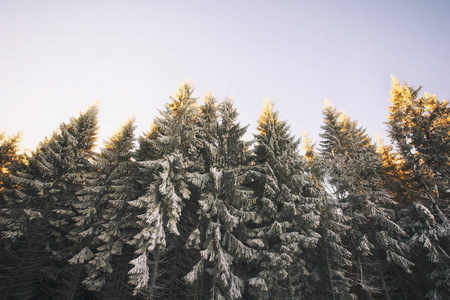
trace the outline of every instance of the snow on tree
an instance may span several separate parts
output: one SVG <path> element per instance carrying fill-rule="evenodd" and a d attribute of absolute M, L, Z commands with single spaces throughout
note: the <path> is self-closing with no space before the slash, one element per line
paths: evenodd
<path fill-rule="evenodd" d="M 15 175 L 23 172 L 26 167 L 26 156 L 22 154 L 19 154 L 19 149 L 20 135 L 18 135 L 7 137 L 5 133 L 0 133 L 0 201 L 2 209 L 0 212 L 0 223 L 2 226 L 2 235 L 1 239 L 2 245 L 2 249 L 6 250 L 15 239 L 23 235 L 19 219 L 24 215 L 22 210 L 17 210 L 16 207 L 19 203 L 17 203 L 15 198 L 12 194 L 18 186 L 18 183 L 14 181 Z M 9 178 L 11 174 L 13 178 Z"/>
<path fill-rule="evenodd" d="M 95 292 L 98 299 L 121 299 L 131 297 L 130 289 L 127 285 L 128 280 L 129 260 L 132 255 L 132 247 L 126 244 L 131 240 L 134 230 L 134 218 L 127 202 L 135 198 L 135 194 L 138 189 L 136 184 L 137 166 L 132 158 L 134 145 L 134 119 L 130 119 L 112 136 L 106 141 L 100 154 L 95 159 L 93 172 L 85 175 L 85 183 L 82 189 L 76 193 L 78 201 L 74 206 L 77 210 L 77 214 L 74 218 L 77 222 L 71 234 L 80 236 L 83 240 L 85 247 L 68 261 L 72 263 L 84 265 L 86 272 L 86 277 L 83 282 L 87 289 Z"/>
<path fill-rule="evenodd" d="M 244 288 L 244 280 L 239 263 L 245 262 L 252 259 L 255 251 L 244 244 L 245 230 L 244 221 L 254 215 L 244 210 L 248 208 L 250 191 L 245 191 L 239 186 L 245 178 L 245 172 L 242 168 L 246 162 L 245 157 L 247 143 L 242 140 L 246 127 L 241 128 L 236 119 L 237 113 L 233 106 L 231 99 L 227 99 L 218 105 L 211 93 L 205 95 L 204 105 L 200 107 L 199 124 L 201 131 L 199 138 L 203 151 L 206 172 L 192 176 L 191 181 L 200 191 L 198 215 L 200 215 L 199 226 L 192 231 L 187 243 L 188 248 L 198 249 L 200 255 L 192 271 L 185 276 L 185 280 L 192 285 L 195 290 L 194 299 L 241 299 Z"/>
<path fill-rule="evenodd" d="M 78 297 L 86 293 L 81 285 L 83 270 L 82 266 L 73 266 L 69 264 L 69 259 L 85 245 L 82 237 L 72 235 L 71 232 L 83 219 L 77 216 L 76 205 L 78 201 L 76 193 L 82 189 L 85 182 L 84 174 L 91 173 L 93 167 L 92 162 L 94 154 L 93 150 L 97 139 L 98 123 L 97 117 L 99 108 L 95 105 L 88 108 L 86 112 L 82 113 L 76 118 L 72 118 L 68 124 L 62 123 L 58 132 L 54 133 L 47 143 L 42 143 L 39 150 L 38 159 L 41 164 L 47 166 L 46 172 L 43 173 L 44 181 L 48 187 L 43 193 L 43 201 L 48 202 L 48 210 L 43 213 L 44 218 L 48 220 L 47 226 L 50 236 L 48 248 L 52 255 L 50 264 L 44 270 L 48 279 L 44 284 L 45 291 L 50 295 L 71 299 Z"/>
<path fill-rule="evenodd" d="M 137 207 L 140 211 L 137 223 L 139 232 L 129 243 L 134 246 L 137 257 L 130 262 L 133 266 L 129 272 L 130 276 L 130 283 L 135 286 L 134 294 L 145 293 L 149 299 L 165 297 L 171 299 L 184 288 L 178 282 L 186 268 L 183 264 L 185 252 L 183 248 L 190 231 L 190 227 L 196 225 L 195 212 L 197 208 L 191 199 L 191 192 L 189 188 L 189 174 L 196 172 L 199 164 L 194 162 L 199 158 L 196 141 L 198 108 L 196 99 L 192 98 L 193 88 L 191 82 L 185 82 L 179 86 L 177 93 L 166 106 L 165 110 L 161 112 L 161 116 L 155 119 L 151 132 L 140 138 L 139 163 L 143 179 L 141 183 L 146 188 L 144 194 L 135 200 L 129 201 L 130 205 Z M 182 226 L 178 226 L 180 222 L 184 222 Z"/>
<path fill-rule="evenodd" d="M 17 187 L 12 193 L 18 207 L 22 208 L 28 219 L 22 224 L 26 230 L 24 238 L 15 245 L 19 263 L 14 273 L 32 274 L 29 280 L 19 279 L 22 286 L 27 285 L 22 291 L 17 285 L 13 293 L 19 293 L 21 298 L 31 297 L 26 293 L 32 289 L 33 297 L 42 293 L 48 297 L 72 299 L 79 295 L 84 294 L 81 284 L 81 268 L 74 268 L 69 265 L 68 260 L 74 253 L 79 244 L 68 234 L 74 224 L 71 218 L 75 215 L 74 205 L 76 198 L 75 193 L 81 189 L 84 181 L 83 176 L 91 168 L 92 151 L 95 145 L 97 126 L 97 106 L 92 106 L 85 113 L 81 113 L 78 118 L 72 118 L 68 124 L 62 123 L 58 130 L 54 132 L 50 139 L 46 139 L 31 156 L 28 160 L 28 168 L 23 172 L 18 172 L 10 177 Z M 14 275 L 11 280 L 16 280 Z"/>
<path fill-rule="evenodd" d="M 253 176 L 255 183 L 256 206 L 257 216 L 250 234 L 249 240 L 258 251 L 259 255 L 249 282 L 250 293 L 257 299 L 265 299 L 273 297 L 279 297 L 293 299 L 302 295 L 307 289 L 307 278 L 309 274 L 305 260 L 306 252 L 316 246 L 320 236 L 316 231 L 319 219 L 319 214 L 313 199 L 303 196 L 302 191 L 304 180 L 304 167 L 297 150 L 299 143 L 289 132 L 289 126 L 278 118 L 278 112 L 274 112 L 272 102 L 267 98 L 258 121 L 254 159 Z"/>
<path fill-rule="evenodd" d="M 416 294 L 426 294 L 427 299 L 449 299 L 450 281 L 450 260 L 448 246 L 450 239 L 449 210 L 448 206 L 450 179 L 450 139 L 449 135 L 450 125 L 450 108 L 447 101 L 442 101 L 427 93 L 423 96 L 417 95 L 420 89 L 415 89 L 405 84 L 401 86 L 398 80 L 393 76 L 388 121 L 388 127 L 389 135 L 398 152 L 399 160 L 395 165 L 402 173 L 407 175 L 407 180 L 402 182 L 401 188 L 406 190 L 405 194 L 410 204 L 402 212 L 402 222 L 405 228 L 412 236 L 410 241 L 413 248 L 412 260 L 418 265 L 414 270 Z"/>
<path fill-rule="evenodd" d="M 351 230 L 348 230 L 349 248 L 353 253 L 353 265 L 358 271 L 354 284 L 356 289 L 361 289 L 361 295 L 384 294 L 386 299 L 390 299 L 390 289 L 384 279 L 391 264 L 399 266 L 406 272 L 411 272 L 412 263 L 406 257 L 410 247 L 403 241 L 407 236 L 406 232 L 395 222 L 393 208 L 395 203 L 389 193 L 381 187 L 381 179 L 380 175 L 381 161 L 364 129 L 357 127 L 357 123 L 344 114 L 337 112 L 335 108 L 328 105 L 323 109 L 324 121 L 321 146 L 321 154 L 329 170 L 326 175 L 327 184 L 333 196 L 346 207 L 343 213 L 351 219 L 349 223 Z"/>
<path fill-rule="evenodd" d="M 356 296 L 350 293 L 351 281 L 349 271 L 352 265 L 351 254 L 347 249 L 344 241 L 346 232 L 351 229 L 348 225 L 349 218 L 344 214 L 345 208 L 345 203 L 338 201 L 338 199 L 329 196 L 326 192 L 324 182 L 328 167 L 324 162 L 320 154 L 315 151 L 315 145 L 307 136 L 303 136 L 303 147 L 305 151 L 305 157 L 306 170 L 309 175 L 309 183 L 305 187 L 311 196 L 319 197 L 318 206 L 321 213 L 318 231 L 321 237 L 317 247 L 313 249 L 314 257 L 310 257 L 314 265 L 313 293 L 315 298 L 320 299 L 356 299 Z"/>
<path fill-rule="evenodd" d="M 0 259 L 0 299 L 29 298 L 38 294 L 38 280 L 42 266 L 43 245 L 36 242 L 40 240 L 34 226 L 42 221 L 40 212 L 30 205 L 30 198 L 37 194 L 42 184 L 33 178 L 33 166 L 29 163 L 31 158 L 19 153 L 20 134 L 7 137 L 3 132 L 0 136 L 0 229 L 1 234 L 0 241 L 1 250 Z"/>

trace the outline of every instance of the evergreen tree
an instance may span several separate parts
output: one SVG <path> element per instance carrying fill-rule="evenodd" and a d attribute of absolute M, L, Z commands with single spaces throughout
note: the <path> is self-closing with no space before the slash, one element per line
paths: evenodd
<path fill-rule="evenodd" d="M 27 170 L 9 175 L 14 187 L 8 193 L 16 213 L 23 212 L 16 222 L 17 228 L 21 228 L 20 238 L 13 245 L 15 266 L 10 278 L 5 298 L 14 297 L 21 299 L 37 297 L 44 297 L 72 299 L 84 293 L 81 284 L 81 269 L 71 267 L 68 263 L 68 259 L 75 254 L 78 243 L 70 236 L 69 232 L 74 223 L 70 219 L 75 213 L 73 206 L 76 199 L 75 193 L 82 188 L 84 172 L 89 171 L 97 128 L 97 106 L 92 106 L 77 118 L 72 118 L 68 124 L 61 124 L 58 132 L 54 132 L 51 138 L 41 143 L 36 151 L 29 157 Z"/>
<path fill-rule="evenodd" d="M 84 288 L 81 284 L 83 277 L 83 267 L 69 264 L 69 259 L 84 247 L 86 242 L 81 236 L 75 236 L 70 232 L 85 220 L 77 214 L 76 207 L 78 200 L 77 194 L 83 187 L 85 183 L 85 175 L 93 171 L 92 163 L 98 127 L 97 122 L 98 109 L 95 105 L 88 108 L 86 112 L 82 113 L 76 118 L 72 118 L 68 124 L 62 123 L 59 129 L 46 143 L 42 143 L 36 155 L 37 162 L 43 167 L 42 174 L 43 181 L 48 188 L 43 191 L 41 201 L 47 202 L 47 208 L 42 214 L 45 221 L 45 227 L 49 235 L 48 250 L 51 255 L 51 261 L 43 271 L 47 274 L 47 280 L 44 284 L 45 292 L 52 297 L 72 299 L 85 294 Z"/>
<path fill-rule="evenodd" d="M 407 183 L 401 187 L 406 190 L 406 196 L 415 201 L 404 210 L 403 217 L 403 225 L 412 235 L 411 242 L 414 250 L 412 259 L 418 266 L 414 269 L 415 281 L 419 283 L 414 286 L 417 295 L 430 299 L 447 299 L 450 295 L 448 291 L 450 287 L 450 264 L 448 244 L 450 236 L 449 211 L 447 202 L 449 198 L 450 142 L 449 134 L 450 126 L 449 116 L 450 108 L 447 101 L 441 101 L 427 93 L 423 96 L 418 96 L 419 89 L 411 88 L 406 84 L 402 87 L 397 79 L 393 78 L 390 100 L 392 104 L 389 108 L 388 125 L 389 134 L 398 152 L 400 159 L 396 166 L 409 177 Z"/>
<path fill-rule="evenodd" d="M 144 179 L 142 183 L 146 188 L 144 194 L 137 199 L 129 202 L 133 206 L 137 207 L 142 213 L 138 215 L 138 232 L 129 243 L 135 246 L 136 258 L 131 261 L 133 267 L 130 271 L 130 283 L 135 286 L 134 294 L 143 293 L 150 299 L 159 298 L 174 299 L 183 295 L 187 288 L 181 280 L 191 267 L 189 259 L 185 259 L 184 245 L 191 231 L 197 224 L 195 213 L 198 207 L 191 197 L 191 191 L 189 185 L 190 174 L 197 172 L 199 167 L 198 158 L 196 139 L 198 108 L 196 99 L 192 98 L 193 88 L 192 83 L 186 82 L 179 87 L 175 97 L 171 97 L 171 102 L 166 104 L 166 108 L 154 122 L 153 129 L 144 137 L 140 138 L 139 163 Z"/>
<path fill-rule="evenodd" d="M 353 265 L 358 272 L 354 282 L 354 290 L 358 297 L 370 298 L 378 294 L 384 294 L 385 299 L 391 299 L 392 290 L 385 279 L 390 272 L 389 268 L 398 266 L 408 273 L 413 264 L 405 257 L 409 250 L 404 241 L 406 233 L 394 220 L 394 212 L 392 208 L 395 203 L 387 191 L 382 189 L 380 175 L 381 161 L 364 129 L 357 127 L 357 123 L 342 113 L 338 113 L 334 107 L 326 106 L 323 111 L 324 121 L 321 146 L 321 153 L 325 163 L 329 168 L 326 179 L 333 196 L 345 206 L 344 214 L 351 218 L 349 224 L 351 229 L 348 233 L 349 247 L 353 254 Z"/>
<path fill-rule="evenodd" d="M 218 106 L 216 101 L 211 94 L 206 94 L 204 101 L 204 105 L 200 107 L 199 123 L 201 130 L 200 140 L 203 144 L 205 167 L 206 173 L 193 176 L 191 181 L 200 189 L 199 210 L 200 219 L 199 226 L 191 234 L 187 243 L 188 247 L 200 250 L 200 257 L 190 273 L 185 277 L 186 281 L 194 285 L 194 289 L 198 290 L 194 295 L 194 299 L 241 299 L 244 289 L 244 280 L 242 270 L 238 264 L 252 259 L 255 251 L 244 244 L 245 230 L 243 222 L 253 215 L 245 211 L 248 207 L 249 191 L 243 189 L 240 185 L 245 177 L 244 169 L 246 144 L 242 139 L 246 128 L 241 128 L 236 119 L 237 113 L 231 100 L 227 99 Z"/>
<path fill-rule="evenodd" d="M 309 273 L 305 259 L 308 250 L 315 247 L 320 236 L 316 231 L 319 219 L 314 200 L 302 196 L 302 189 L 304 185 L 304 167 L 297 151 L 299 141 L 289 134 L 289 126 L 278 118 L 278 112 L 273 111 L 273 103 L 267 99 L 258 121 L 254 159 L 253 175 L 255 182 L 256 205 L 257 215 L 250 237 L 251 244 L 258 249 L 259 256 L 249 281 L 250 293 L 257 299 L 277 298 L 276 297 L 292 299 L 306 295 L 309 289 L 307 282 Z"/>
<path fill-rule="evenodd" d="M 310 195 L 320 198 L 318 205 L 320 212 L 320 222 L 318 231 L 321 236 L 320 240 L 317 246 L 313 251 L 316 255 L 314 261 L 314 269 L 316 274 L 313 281 L 315 286 L 314 291 L 314 297 L 317 299 L 356 299 L 356 296 L 350 293 L 351 279 L 349 275 L 349 270 L 352 265 L 351 258 L 351 254 L 347 249 L 344 243 L 345 233 L 352 228 L 348 225 L 349 218 L 344 214 L 345 208 L 345 203 L 341 202 L 337 199 L 328 195 L 325 190 L 324 182 L 328 168 L 321 156 L 314 149 L 315 145 L 306 135 L 303 139 L 303 145 L 305 152 L 305 156 L 306 169 L 311 181 L 308 188 Z"/>
<path fill-rule="evenodd" d="M 132 239 L 135 221 L 127 204 L 131 199 L 135 199 L 135 194 L 139 189 L 136 185 L 136 165 L 132 158 L 134 145 L 134 119 L 130 119 L 127 123 L 106 142 L 101 152 L 96 158 L 94 172 L 85 176 L 86 180 L 82 190 L 77 192 L 78 200 L 76 206 L 77 214 L 75 218 L 77 222 L 72 234 L 81 236 L 87 245 L 68 262 L 85 265 L 87 277 L 82 281 L 88 290 L 95 291 L 98 299 L 122 299 L 131 297 L 130 289 L 127 284 L 128 278 L 128 263 L 132 256 L 132 249 L 127 243 Z"/>
<path fill-rule="evenodd" d="M 14 213 L 17 212 L 15 199 L 7 194 L 18 187 L 15 184 L 8 175 L 23 172 L 26 167 L 26 156 L 22 154 L 19 154 L 19 149 L 20 135 L 16 135 L 8 138 L 5 133 L 0 133 L 0 201 L 2 209 L 0 215 L 0 223 L 2 226 L 2 234 L 1 239 L 2 245 L 2 249 L 7 250 L 15 239 L 23 234 L 20 227 L 20 222 L 17 222 L 18 215 Z"/>
<path fill-rule="evenodd" d="M 38 239 L 33 240 L 33 233 L 32 226 L 38 221 L 40 214 L 29 207 L 29 198 L 27 194 L 34 182 L 30 173 L 31 166 L 25 155 L 19 153 L 20 134 L 11 137 L 1 134 L 0 155 L 0 206 L 1 242 L 0 263 L 0 297 L 6 299 L 19 299 L 30 298 L 37 294 L 38 287 L 39 273 L 42 266 L 40 259 L 43 249 L 35 243 Z"/>

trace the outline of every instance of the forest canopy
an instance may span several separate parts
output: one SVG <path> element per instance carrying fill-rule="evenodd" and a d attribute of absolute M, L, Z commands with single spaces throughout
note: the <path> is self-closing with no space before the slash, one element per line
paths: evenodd
<path fill-rule="evenodd" d="M 450 108 L 448 102 L 393 79 L 387 123 L 390 144 L 375 143 L 358 122 L 331 105 L 323 107 L 323 122 L 319 141 L 295 138 L 287 121 L 281 120 L 270 99 L 266 99 L 257 123 L 257 131 L 252 141 L 243 139 L 248 127 L 240 124 L 237 111 L 231 99 L 217 100 L 211 92 L 205 95 L 201 105 L 193 95 L 194 88 L 191 82 L 182 83 L 146 132 L 136 138 L 134 118 L 129 119 L 98 149 L 98 107 L 94 105 L 61 125 L 33 151 L 27 154 L 20 152 L 20 135 L 0 134 L 0 298 L 5 299 L 431 299 L 450 299 Z"/>

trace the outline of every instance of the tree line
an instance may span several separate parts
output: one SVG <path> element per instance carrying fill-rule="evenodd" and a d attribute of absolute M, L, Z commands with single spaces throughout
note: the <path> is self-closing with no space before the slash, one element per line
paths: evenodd
<path fill-rule="evenodd" d="M 258 120 L 253 142 L 243 140 L 247 127 L 239 124 L 237 111 L 231 99 L 219 101 L 210 93 L 206 94 L 201 105 L 193 95 L 194 88 L 190 82 L 183 83 L 154 120 L 149 130 L 136 138 L 134 120 L 130 119 L 96 151 L 98 126 L 96 105 L 63 124 L 30 154 L 20 153 L 20 136 L 0 135 L 0 222 L 1 226 L 0 295 L 2 299 L 371 299 L 450 299 L 450 181 L 450 110 L 448 102 L 408 86 L 393 78 L 387 127 L 392 144 L 374 143 L 357 122 L 330 105 L 324 106 L 321 139 L 317 145 L 306 136 L 302 142 L 293 135 L 287 122 L 280 119 L 270 100 L 266 100 Z"/>

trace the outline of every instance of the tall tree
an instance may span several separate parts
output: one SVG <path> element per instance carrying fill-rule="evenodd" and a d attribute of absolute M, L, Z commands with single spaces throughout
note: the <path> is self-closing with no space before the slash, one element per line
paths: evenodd
<path fill-rule="evenodd" d="M 335 108 L 328 105 L 323 109 L 324 121 L 321 146 L 321 153 L 325 162 L 329 167 L 326 179 L 334 197 L 339 201 L 345 204 L 344 214 L 351 218 L 349 224 L 351 229 L 348 233 L 350 249 L 353 253 L 354 265 L 358 273 L 354 283 L 354 291 L 360 289 L 359 296 L 369 298 L 377 294 L 384 294 L 385 299 L 391 299 L 392 292 L 385 279 L 388 272 L 386 261 L 392 265 L 397 265 L 408 273 L 413 264 L 406 258 L 408 251 L 407 243 L 403 243 L 407 233 L 395 222 L 393 207 L 395 203 L 388 192 L 381 187 L 381 179 L 380 175 L 381 161 L 370 139 L 362 128 L 357 127 L 357 121 L 351 121 L 349 117 L 342 113 L 337 112 Z"/>
<path fill-rule="evenodd" d="M 84 181 L 83 176 L 91 168 L 92 151 L 95 145 L 97 126 L 97 106 L 92 106 L 85 113 L 81 113 L 78 118 L 72 118 L 68 124 L 62 123 L 58 130 L 54 132 L 50 139 L 46 139 L 31 156 L 28 160 L 28 168 L 23 172 L 18 172 L 9 176 L 17 188 L 12 189 L 11 196 L 14 200 L 18 209 L 24 212 L 23 217 L 19 218 L 20 225 L 24 230 L 24 236 L 14 245 L 18 264 L 11 278 L 6 298 L 16 294 L 18 298 L 39 297 L 40 293 L 47 297 L 72 299 L 84 293 L 81 284 L 81 269 L 74 268 L 69 265 L 68 260 L 75 252 L 79 244 L 72 237 L 69 232 L 74 223 L 71 218 L 75 213 L 76 192 L 81 189 Z"/>
<path fill-rule="evenodd" d="M 198 213 L 200 217 L 199 226 L 192 232 L 188 241 L 188 247 L 200 250 L 200 257 L 190 273 L 185 278 L 189 283 L 194 284 L 194 289 L 199 291 L 194 294 L 194 299 L 242 299 L 245 279 L 238 264 L 243 263 L 252 259 L 255 251 L 249 247 L 245 245 L 245 227 L 244 222 L 254 215 L 250 212 L 245 212 L 249 209 L 250 191 L 244 189 L 240 186 L 245 178 L 246 149 L 248 144 L 242 140 L 246 127 L 241 128 L 236 119 L 237 113 L 230 98 L 217 105 L 215 98 L 210 94 L 206 94 L 204 104 L 200 108 L 199 123 L 201 130 L 200 141 L 203 145 L 203 149 L 205 165 L 205 173 L 199 173 L 192 177 L 192 181 L 199 189 L 200 193 Z"/>
<path fill-rule="evenodd" d="M 196 139 L 198 110 L 197 99 L 192 97 L 193 87 L 190 82 L 185 82 L 179 86 L 177 93 L 166 106 L 160 117 L 156 118 L 152 129 L 146 137 L 140 138 L 139 163 L 143 177 L 149 179 L 141 183 L 146 187 L 144 195 L 128 203 L 142 211 L 138 216 L 138 227 L 139 233 L 129 242 L 136 247 L 135 253 L 137 257 L 130 262 L 134 266 L 130 271 L 131 278 L 130 283 L 135 286 L 135 294 L 145 293 L 149 299 L 158 298 L 175 299 L 187 289 L 181 280 L 191 266 L 186 266 L 184 246 L 193 226 L 197 224 L 195 213 L 198 207 L 191 197 L 191 191 L 189 187 L 189 174 L 197 172 L 199 163 L 194 163 L 198 158 Z M 145 157 L 146 153 L 150 156 Z"/>
<path fill-rule="evenodd" d="M 73 235 L 80 236 L 85 242 L 85 246 L 73 257 L 68 261 L 74 264 L 83 264 L 87 275 L 83 282 L 87 289 L 96 292 L 97 299 L 122 299 L 131 297 L 131 289 L 128 285 L 128 263 L 132 256 L 132 248 L 127 243 L 132 239 L 135 221 L 127 202 L 135 198 L 135 194 L 140 188 L 136 185 L 137 166 L 132 158 L 134 146 L 134 119 L 130 119 L 112 136 L 105 143 L 101 152 L 96 158 L 93 172 L 85 175 L 85 183 L 82 190 L 77 192 L 78 201 L 75 205 L 78 214 L 74 217 L 77 226 L 71 231 Z"/>
<path fill-rule="evenodd" d="M 348 223 L 349 219 L 344 213 L 346 209 L 345 204 L 326 192 L 324 181 L 327 176 L 328 166 L 324 160 L 315 149 L 315 144 L 306 135 L 303 139 L 303 146 L 305 153 L 305 162 L 310 184 L 305 185 L 311 196 L 318 197 L 318 207 L 320 211 L 320 222 L 318 230 L 321 236 L 318 245 L 313 250 L 315 256 L 313 260 L 314 262 L 313 274 L 315 274 L 313 282 L 314 287 L 314 297 L 317 299 L 356 299 L 355 295 L 351 294 L 350 290 L 351 284 L 351 277 L 349 271 L 352 265 L 351 254 L 347 249 L 347 245 L 345 245 L 345 233 L 351 229 Z"/>
<path fill-rule="evenodd" d="M 258 249 L 259 255 L 255 268 L 249 281 L 250 292 L 255 298 L 262 299 L 277 297 L 292 299 L 304 295 L 308 288 L 307 282 L 308 272 L 305 259 L 307 251 L 317 245 L 319 235 L 316 230 L 319 219 L 315 204 L 309 198 L 301 196 L 304 185 L 304 167 L 297 150 L 299 141 L 289 134 L 289 126 L 278 118 L 278 112 L 274 112 L 272 102 L 267 98 L 258 121 L 254 157 L 253 177 L 256 183 L 255 188 L 257 217 L 250 235 L 252 244 Z"/>
<path fill-rule="evenodd" d="M 405 210 L 404 221 L 405 227 L 412 235 L 411 242 L 414 248 L 413 260 L 417 265 L 414 273 L 420 289 L 416 293 L 431 299 L 447 299 L 450 295 L 448 291 L 450 287 L 450 263 L 448 246 L 450 239 L 450 226 L 449 219 L 450 211 L 448 207 L 450 174 L 450 108 L 447 101 L 442 101 L 427 93 L 423 97 L 418 95 L 419 89 L 415 89 L 405 84 L 401 86 L 398 80 L 393 76 L 388 121 L 388 131 L 400 158 L 397 166 L 401 171 L 409 176 L 408 185 L 401 186 L 407 191 L 406 196 L 416 201 Z"/>

